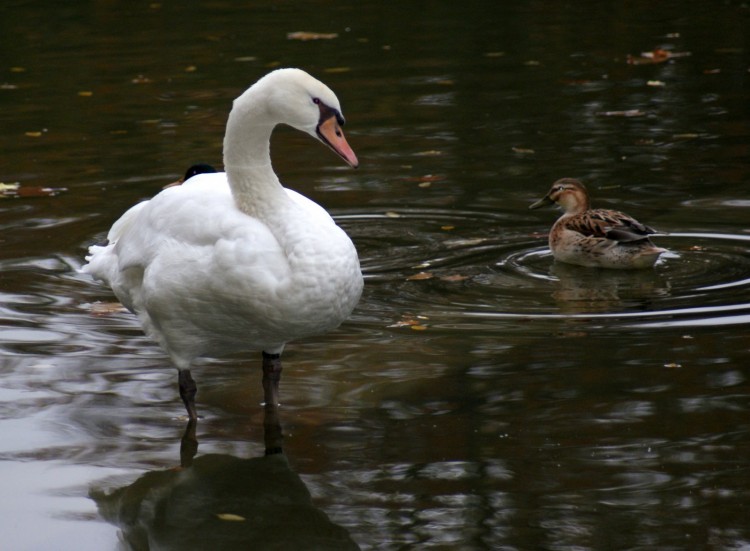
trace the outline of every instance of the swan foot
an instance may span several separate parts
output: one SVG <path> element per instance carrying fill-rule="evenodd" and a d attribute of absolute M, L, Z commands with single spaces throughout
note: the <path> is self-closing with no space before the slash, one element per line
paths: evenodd
<path fill-rule="evenodd" d="M 189 420 L 194 421 L 198 419 L 195 403 L 195 396 L 197 392 L 197 386 L 192 377 L 189 369 L 180 369 L 178 372 L 178 382 L 180 395 L 187 411 Z"/>
<path fill-rule="evenodd" d="M 279 403 L 279 385 L 282 369 L 280 354 L 270 354 L 262 352 L 263 360 L 262 364 L 263 370 L 263 375 L 264 401 L 266 408 L 271 407 L 278 407 Z"/>

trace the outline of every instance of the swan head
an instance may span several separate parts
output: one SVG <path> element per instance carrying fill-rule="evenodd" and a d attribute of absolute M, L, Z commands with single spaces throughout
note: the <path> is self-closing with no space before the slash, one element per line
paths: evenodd
<path fill-rule="evenodd" d="M 254 96 L 260 94 L 265 105 L 265 117 L 274 124 L 283 123 L 307 133 L 325 144 L 355 169 L 358 165 L 357 158 L 345 138 L 342 130 L 345 120 L 342 114 L 340 104 L 336 96 L 327 86 L 304 71 L 299 69 L 286 68 L 273 71 L 262 78 L 235 102 L 235 108 L 242 104 L 247 94 Z"/>

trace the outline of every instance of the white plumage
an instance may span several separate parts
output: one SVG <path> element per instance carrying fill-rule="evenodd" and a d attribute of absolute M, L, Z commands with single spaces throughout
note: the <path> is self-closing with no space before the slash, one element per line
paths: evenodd
<path fill-rule="evenodd" d="M 358 164 L 341 131 L 343 119 L 337 98 L 325 85 L 298 69 L 282 69 L 265 76 L 236 100 L 230 114 L 224 144 L 225 173 L 197 174 L 181 185 L 167 188 L 152 199 L 133 206 L 111 228 L 106 246 L 92 246 L 83 271 L 108 284 L 121 302 L 138 316 L 145 332 L 164 348 L 180 372 L 180 390 L 190 417 L 195 419 L 194 385 L 188 369 L 196 358 L 252 349 L 264 351 L 264 375 L 278 380 L 281 367 L 278 357 L 287 341 L 330 331 L 347 318 L 359 299 L 363 284 L 357 253 L 350 239 L 322 207 L 296 192 L 282 187 L 271 167 L 269 147 L 270 134 L 276 124 L 285 123 L 306 132 L 326 143 L 353 167 Z M 276 400 L 276 394 L 267 394 L 266 400 Z"/>

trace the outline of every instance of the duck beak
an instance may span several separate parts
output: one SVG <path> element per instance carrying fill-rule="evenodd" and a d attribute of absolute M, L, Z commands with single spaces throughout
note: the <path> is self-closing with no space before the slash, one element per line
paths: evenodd
<path fill-rule="evenodd" d="M 319 122 L 316 128 L 316 133 L 320 140 L 328 146 L 348 163 L 352 168 L 358 168 L 358 159 L 346 140 L 338 120 L 338 116 L 330 116 Z"/>
<path fill-rule="evenodd" d="M 550 198 L 548 194 L 546 196 L 530 205 L 528 209 L 537 209 L 544 206 L 548 205 L 553 204 L 553 202 Z"/>

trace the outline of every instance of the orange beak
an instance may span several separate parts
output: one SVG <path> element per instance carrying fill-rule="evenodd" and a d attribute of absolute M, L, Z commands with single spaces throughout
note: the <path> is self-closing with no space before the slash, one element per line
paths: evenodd
<path fill-rule="evenodd" d="M 358 168 L 358 159 L 346 140 L 339 124 L 336 116 L 330 116 L 318 124 L 316 131 L 319 138 L 335 152 L 347 162 L 352 168 Z"/>

